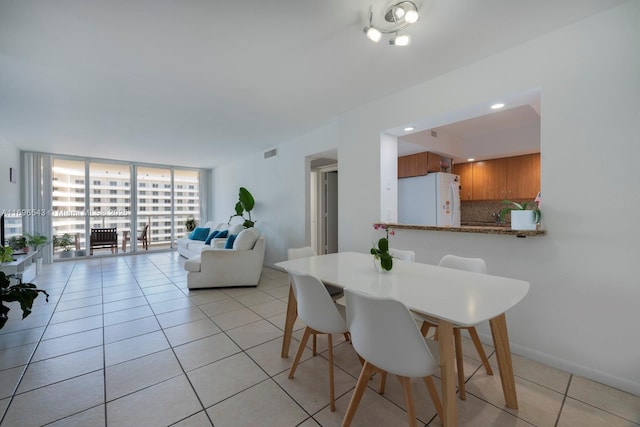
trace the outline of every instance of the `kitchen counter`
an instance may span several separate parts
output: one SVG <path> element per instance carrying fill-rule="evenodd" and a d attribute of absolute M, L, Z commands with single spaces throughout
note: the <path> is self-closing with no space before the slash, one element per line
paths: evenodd
<path fill-rule="evenodd" d="M 420 230 L 435 231 L 469 233 L 490 234 L 507 235 L 519 237 L 534 236 L 542 236 L 546 235 L 546 230 L 512 230 L 508 224 L 501 225 L 490 223 L 483 224 L 481 223 L 472 223 L 475 225 L 464 225 L 460 227 L 443 227 L 403 224 L 385 224 L 388 226 L 395 229 Z"/>

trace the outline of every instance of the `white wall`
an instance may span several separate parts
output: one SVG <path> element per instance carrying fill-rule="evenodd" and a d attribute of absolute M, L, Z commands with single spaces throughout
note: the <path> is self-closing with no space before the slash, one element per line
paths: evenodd
<path fill-rule="evenodd" d="M 304 170 L 305 156 L 337 146 L 340 174 L 340 249 L 366 252 L 376 237 L 371 224 L 385 218 L 380 173 L 381 156 L 380 130 L 536 87 L 542 88 L 541 163 L 544 223 L 548 236 L 522 239 L 505 236 L 436 232 L 398 231 L 393 246 L 417 250 L 417 261 L 435 263 L 445 253 L 483 256 L 487 261 L 491 273 L 528 280 L 532 286 L 526 299 L 507 314 L 513 352 L 632 392 L 640 396 L 640 318 L 637 307 L 640 299 L 640 281 L 633 265 L 639 261 L 640 227 L 634 225 L 640 205 L 640 181 L 635 174 L 640 151 L 640 49 L 636 48 L 640 35 L 640 2 L 630 2 L 513 49 L 508 50 L 340 116 L 335 122 L 312 133 L 280 144 L 278 158 L 263 161 L 262 153 L 215 170 L 214 207 L 217 214 L 232 212 L 238 186 L 246 185 L 257 199 L 256 217 L 267 236 L 267 265 L 286 258 L 286 247 L 303 245 L 305 236 L 305 192 L 309 182 Z"/>
<path fill-rule="evenodd" d="M 20 203 L 20 180 L 19 171 L 21 167 L 20 162 L 20 152 L 18 148 L 8 143 L 0 136 L 0 161 L 0 213 L 4 210 L 24 208 Z M 16 184 L 9 182 L 9 169 L 12 167 L 17 176 Z"/>

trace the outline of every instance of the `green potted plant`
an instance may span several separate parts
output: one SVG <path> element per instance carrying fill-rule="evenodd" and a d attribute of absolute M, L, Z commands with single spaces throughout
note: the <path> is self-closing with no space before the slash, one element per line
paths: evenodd
<path fill-rule="evenodd" d="M 386 236 L 379 239 L 377 243 L 377 248 L 375 244 L 371 249 L 370 252 L 374 257 L 374 264 L 378 270 L 381 269 L 387 271 L 391 270 L 393 266 L 392 256 L 389 252 L 389 235 L 393 235 L 396 233 L 385 224 L 374 224 L 374 229 L 378 230 L 381 229 L 386 232 Z M 378 267 L 378 262 L 379 264 L 379 268 Z"/>
<path fill-rule="evenodd" d="M 44 290 L 38 289 L 36 285 L 31 283 L 23 283 L 18 279 L 18 283 L 11 285 L 11 279 L 16 279 L 14 274 L 7 275 L 2 271 L 0 271 L 0 329 L 4 326 L 7 320 L 10 309 L 5 303 L 18 302 L 22 311 L 22 319 L 26 318 L 31 313 L 34 300 L 38 297 L 40 293 L 44 294 L 48 303 L 48 293 Z M 0 268 L 6 262 L 11 262 L 13 259 L 12 255 L 13 251 L 10 247 L 0 246 Z"/>
<path fill-rule="evenodd" d="M 501 210 L 499 216 L 500 221 L 503 222 L 506 215 L 509 213 L 511 214 L 511 228 L 514 230 L 535 230 L 538 223 L 539 224 L 542 216 L 541 211 L 535 202 L 525 202 L 521 203 L 508 200 L 505 200 L 501 202 L 506 205 L 508 205 Z"/>
<path fill-rule="evenodd" d="M 60 258 L 68 258 L 72 256 L 71 246 L 73 243 L 71 237 L 67 232 L 60 237 L 56 236 L 55 235 L 53 240 L 54 246 L 62 249 L 62 252 L 60 254 Z"/>
<path fill-rule="evenodd" d="M 29 247 L 28 247 L 26 238 L 22 236 L 13 236 L 8 239 L 8 246 L 15 252 L 23 252 L 27 253 Z"/>
<path fill-rule="evenodd" d="M 192 232 L 197 226 L 197 220 L 193 217 L 188 217 L 185 222 L 184 225 L 188 232 Z"/>
<path fill-rule="evenodd" d="M 34 234 L 24 233 L 24 235 L 26 239 L 26 243 L 30 246 L 36 251 L 42 246 L 49 242 L 46 236 L 41 235 L 37 233 Z"/>
<path fill-rule="evenodd" d="M 48 240 L 46 236 L 41 235 L 37 233 L 34 234 L 24 233 L 28 245 L 32 247 L 35 252 L 37 252 L 36 265 L 38 275 L 42 267 L 43 260 L 43 256 L 42 252 L 37 251 L 44 245 L 48 243 Z"/>
<path fill-rule="evenodd" d="M 239 200 L 235 206 L 235 214 L 230 217 L 229 223 L 233 217 L 239 216 L 244 219 L 243 225 L 245 228 L 249 228 L 254 227 L 255 223 L 251 217 L 251 212 L 255 205 L 255 201 L 251 193 L 244 187 L 240 187 L 239 192 Z M 246 219 L 243 212 L 247 212 L 247 217 Z"/>

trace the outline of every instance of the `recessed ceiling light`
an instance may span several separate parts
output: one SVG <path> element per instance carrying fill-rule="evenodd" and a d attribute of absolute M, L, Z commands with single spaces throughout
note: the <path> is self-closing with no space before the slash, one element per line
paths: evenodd
<path fill-rule="evenodd" d="M 473 158 L 469 158 L 466 160 L 470 162 L 476 160 Z"/>
<path fill-rule="evenodd" d="M 495 110 L 498 109 L 502 108 L 506 105 L 503 103 L 496 103 L 491 106 L 491 109 Z"/>
<path fill-rule="evenodd" d="M 410 126 L 409 127 L 405 127 L 404 130 L 404 131 L 409 132 L 415 130 L 415 128 Z"/>

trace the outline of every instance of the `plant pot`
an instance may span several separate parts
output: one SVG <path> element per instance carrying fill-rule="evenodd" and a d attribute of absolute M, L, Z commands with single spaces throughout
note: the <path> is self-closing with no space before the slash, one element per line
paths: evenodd
<path fill-rule="evenodd" d="M 82 257 L 86 256 L 86 250 L 80 249 L 82 250 L 76 250 L 75 252 L 75 256 L 78 257 Z"/>
<path fill-rule="evenodd" d="M 536 230 L 535 215 L 533 211 L 529 210 L 511 210 L 511 230 Z"/>
<path fill-rule="evenodd" d="M 40 258 L 40 257 L 36 259 L 36 275 L 39 275 L 42 269 L 43 263 L 43 258 Z"/>
<path fill-rule="evenodd" d="M 73 251 L 62 251 L 59 256 L 61 259 L 65 258 L 69 258 L 73 257 L 74 254 Z"/>

